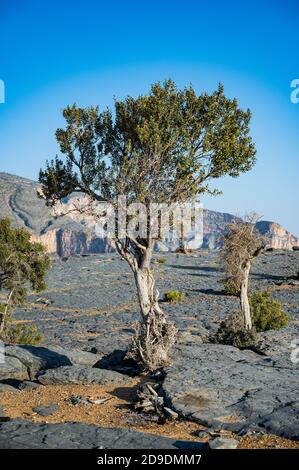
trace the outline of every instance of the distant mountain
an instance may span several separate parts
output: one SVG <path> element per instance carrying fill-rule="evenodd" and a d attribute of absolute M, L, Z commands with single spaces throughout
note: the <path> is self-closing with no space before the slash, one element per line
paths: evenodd
<path fill-rule="evenodd" d="M 7 216 L 11 219 L 14 225 L 25 227 L 32 233 L 32 238 L 41 242 L 46 245 L 49 252 L 58 254 L 60 256 L 68 256 L 83 253 L 96 253 L 114 251 L 113 242 L 105 236 L 101 236 L 95 233 L 95 225 L 91 217 L 86 217 L 74 212 L 67 216 L 55 218 L 52 210 L 46 206 L 44 201 L 37 196 L 38 184 L 31 180 L 0 172 L 0 218 Z M 218 249 L 221 244 L 221 237 L 228 223 L 236 219 L 233 215 L 214 211 L 204 210 L 203 219 L 203 231 L 204 235 L 202 248 Z M 290 249 L 294 246 L 299 246 L 299 239 L 294 236 L 280 225 L 274 222 L 260 221 L 255 227 L 265 236 L 268 246 L 274 248 Z M 165 239 L 158 243 L 156 247 L 158 251 L 174 250 L 177 246 L 176 242 Z M 189 235 L 189 247 L 196 248 L 202 243 L 198 234 L 194 233 Z M 72 207 L 72 197 L 66 202 L 66 207 Z"/>

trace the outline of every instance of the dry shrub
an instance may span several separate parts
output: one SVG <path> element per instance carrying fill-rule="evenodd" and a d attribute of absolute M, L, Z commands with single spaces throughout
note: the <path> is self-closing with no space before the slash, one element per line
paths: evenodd
<path fill-rule="evenodd" d="M 244 326 L 244 321 L 242 316 L 240 312 L 235 312 L 226 320 L 221 323 L 219 328 L 216 334 L 213 339 L 213 342 L 221 344 L 230 345 L 242 349 L 247 348 L 251 346 L 255 346 L 259 340 L 259 335 L 254 327 L 250 330 L 246 330 Z"/>

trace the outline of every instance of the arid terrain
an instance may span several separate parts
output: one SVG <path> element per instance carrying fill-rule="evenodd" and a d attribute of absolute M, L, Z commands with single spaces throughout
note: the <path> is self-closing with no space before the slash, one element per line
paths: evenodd
<path fill-rule="evenodd" d="M 291 362 L 292 341 L 298 339 L 299 283 L 297 277 L 299 262 L 299 252 L 287 250 L 269 251 L 258 258 L 251 275 L 250 290 L 269 290 L 274 298 L 279 299 L 290 316 L 290 324 L 284 329 L 263 333 L 258 351 L 242 350 L 209 342 L 222 320 L 238 307 L 238 299 L 224 294 L 221 251 L 201 250 L 188 255 L 164 254 L 155 254 L 153 264 L 162 306 L 179 330 L 171 366 L 151 377 L 139 376 L 131 363 L 123 359 L 139 313 L 133 277 L 126 264 L 114 253 L 71 257 L 67 259 L 54 258 L 48 281 L 48 290 L 41 295 L 30 295 L 26 304 L 15 312 L 14 322 L 33 322 L 45 337 L 39 346 L 6 346 L 7 362 L 0 366 L 0 410 L 2 414 L 0 429 L 0 442 L 5 441 L 5 446 L 35 447 L 72 446 L 78 441 L 81 446 L 95 447 L 100 440 L 105 448 L 117 431 L 115 446 L 143 447 L 176 446 L 175 441 L 186 447 L 226 438 L 236 447 L 299 448 L 298 364 Z M 149 380 L 174 414 L 162 421 L 139 412 L 133 406 L 138 388 Z M 175 289 L 186 293 L 184 302 L 172 304 L 163 301 L 164 292 Z M 44 417 L 34 408 L 51 404 Z M 155 436 L 163 436 L 166 441 L 155 441 Z M 88 403 L 80 402 L 80 397 L 92 401 Z"/>

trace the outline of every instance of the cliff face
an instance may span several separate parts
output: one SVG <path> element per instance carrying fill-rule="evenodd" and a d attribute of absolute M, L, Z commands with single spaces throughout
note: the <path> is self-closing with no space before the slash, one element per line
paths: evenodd
<path fill-rule="evenodd" d="M 261 234 L 265 236 L 268 242 L 269 247 L 276 249 L 291 249 L 294 247 L 299 247 L 299 239 L 285 229 L 279 224 L 267 221 L 261 221 L 256 224 L 257 228 Z"/>
<path fill-rule="evenodd" d="M 58 217 L 56 212 L 46 206 L 44 201 L 37 196 L 38 185 L 33 181 L 4 173 L 0 173 L 0 218 L 8 216 L 15 226 L 25 227 L 31 232 L 33 240 L 43 243 L 47 248 L 49 252 L 64 257 L 82 253 L 96 253 L 114 251 L 113 241 L 96 229 L 93 217 L 89 216 L 84 216 L 73 210 L 76 201 L 82 202 L 82 198 L 71 198 L 66 201 L 63 208 L 63 212 L 69 212 L 66 216 Z M 236 219 L 233 215 L 213 211 L 203 210 L 203 239 L 196 233 L 188 233 L 188 247 L 197 248 L 201 246 L 205 248 L 215 249 L 221 247 L 221 239 L 227 224 Z M 277 223 L 262 221 L 257 223 L 257 228 L 265 237 L 269 247 L 276 248 L 290 249 L 294 246 L 299 246 L 299 239 L 290 233 Z M 156 251 L 171 251 L 178 247 L 178 239 L 174 236 L 171 240 L 167 238 L 156 244 Z"/>

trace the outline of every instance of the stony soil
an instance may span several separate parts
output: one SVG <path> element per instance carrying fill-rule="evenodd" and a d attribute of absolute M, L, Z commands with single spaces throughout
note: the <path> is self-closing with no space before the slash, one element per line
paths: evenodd
<path fill-rule="evenodd" d="M 115 349 L 124 348 L 133 332 L 134 323 L 139 317 L 136 291 L 132 274 L 127 264 L 116 255 L 103 254 L 73 257 L 65 261 L 55 258 L 48 282 L 48 290 L 41 295 L 31 295 L 26 307 L 16 311 L 14 318 L 18 321 L 34 322 L 45 337 L 43 345 L 56 343 L 67 347 L 78 348 L 102 354 L 111 352 L 111 343 Z M 162 301 L 165 291 L 176 289 L 185 293 L 185 302 L 177 304 L 162 303 L 164 309 L 179 330 L 179 341 L 185 343 L 197 343 L 215 333 L 221 320 L 225 319 L 232 311 L 238 308 L 238 302 L 235 298 L 224 295 L 222 282 L 224 274 L 222 269 L 220 252 L 203 250 L 191 255 L 155 254 L 153 265 L 157 281 L 156 285 Z M 251 274 L 251 290 L 271 290 L 274 297 L 281 301 L 291 317 L 290 325 L 282 330 L 267 333 L 266 337 L 271 339 L 271 352 L 278 351 L 292 339 L 298 337 L 299 323 L 299 285 L 295 286 L 277 285 L 296 276 L 299 270 L 299 251 L 277 251 L 265 253 L 257 261 Z M 163 265 L 156 262 L 161 258 L 167 259 Z M 47 300 L 49 305 L 43 304 Z"/>
<path fill-rule="evenodd" d="M 209 437 L 220 436 L 237 438 L 232 432 L 218 431 L 209 434 L 205 427 L 193 421 L 185 420 L 170 420 L 163 424 L 159 424 L 145 420 L 135 411 L 130 408 L 136 393 L 136 389 L 140 383 L 140 379 L 131 379 L 123 386 L 109 386 L 103 387 L 98 385 L 88 386 L 71 385 L 59 386 L 41 386 L 37 389 L 15 392 L 6 392 L 1 394 L 1 402 L 5 408 L 5 415 L 15 420 L 20 419 L 30 420 L 35 423 L 57 423 L 74 422 L 97 425 L 102 428 L 127 429 L 170 438 L 174 440 L 203 443 L 207 442 Z M 290 448 L 299 449 L 299 442 L 294 441 L 267 434 L 237 437 L 239 443 L 238 448 Z M 70 396 L 82 396 L 93 400 L 109 398 L 104 404 L 93 404 L 76 406 L 68 402 Z M 58 410 L 49 416 L 44 417 L 33 411 L 33 408 L 43 405 L 54 404 L 58 404 Z M 207 433 L 205 437 L 198 437 L 199 430 Z"/>
<path fill-rule="evenodd" d="M 217 406 L 206 406 L 204 410 L 212 410 L 212 418 L 219 418 L 219 411 L 225 410 L 225 418 L 220 427 L 224 433 L 240 432 L 240 427 L 233 429 L 237 412 L 238 421 L 247 420 L 249 436 L 238 436 L 239 447 L 298 448 L 298 427 L 298 365 L 291 363 L 291 340 L 299 340 L 299 286 L 295 276 L 299 270 L 299 252 L 285 251 L 268 252 L 257 260 L 251 275 L 250 290 L 270 290 L 274 298 L 279 299 L 290 316 L 289 326 L 281 330 L 268 332 L 263 335 L 263 356 L 251 351 L 239 351 L 225 346 L 225 354 L 205 342 L 216 332 L 220 322 L 238 307 L 238 300 L 224 294 L 220 252 L 203 250 L 191 255 L 155 254 L 153 264 L 161 301 L 166 291 L 175 289 L 185 292 L 185 301 L 178 304 L 160 303 L 179 331 L 177 348 L 174 352 L 172 367 L 168 369 L 164 384 L 165 392 L 173 407 L 184 415 L 185 419 L 167 423 L 163 425 L 141 421 L 126 406 L 131 399 L 139 379 L 127 377 L 122 384 L 92 385 L 65 385 L 55 386 L 41 385 L 38 389 L 0 393 L 0 404 L 4 406 L 6 415 L 12 418 L 23 418 L 38 423 L 62 423 L 72 421 L 94 424 L 103 427 L 130 429 L 171 438 L 199 442 L 207 439 L 194 436 L 198 430 L 204 430 L 207 424 L 217 432 L 217 425 L 210 420 L 206 423 L 199 414 L 198 401 L 184 399 L 178 404 L 175 397 L 179 394 L 186 395 L 186 386 L 196 388 L 197 397 L 202 404 L 202 387 L 208 388 L 210 378 L 218 399 Z M 67 260 L 55 259 L 48 281 L 48 290 L 41 295 L 31 295 L 26 305 L 15 312 L 15 322 L 33 322 L 44 335 L 41 346 L 50 349 L 55 344 L 71 350 L 75 348 L 94 354 L 96 359 L 102 358 L 98 367 L 107 367 L 107 357 L 116 350 L 125 351 L 134 330 L 134 323 L 139 317 L 137 300 L 133 277 L 126 263 L 116 255 L 106 254 L 73 257 Z M 112 399 L 102 405 L 79 407 L 66 403 L 65 399 L 72 394 L 99 397 L 112 395 Z M 59 404 L 59 409 L 52 416 L 42 417 L 33 413 L 32 407 L 49 403 Z M 230 383 L 233 387 L 231 395 L 236 401 L 237 405 L 231 414 L 231 423 L 227 412 Z M 239 380 L 241 396 L 237 390 L 233 372 L 235 362 L 238 367 Z M 253 411 L 265 420 L 261 429 L 261 422 L 248 422 Z M 254 434 L 256 425 L 267 434 Z M 229 370 L 225 378 L 220 376 L 219 370 Z M 214 367 L 218 357 L 222 365 Z M 159 258 L 165 258 L 165 263 L 158 263 Z M 260 380 L 261 386 L 251 384 Z M 189 359 L 184 367 L 184 357 Z"/>

